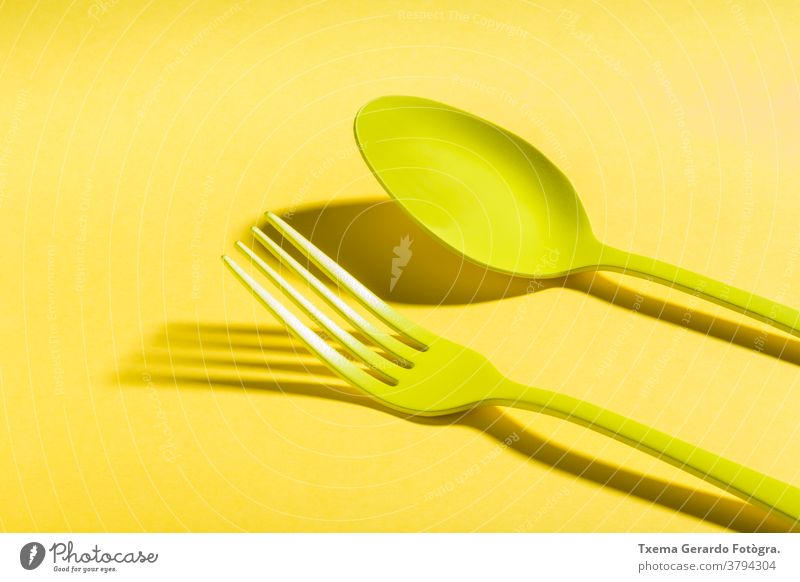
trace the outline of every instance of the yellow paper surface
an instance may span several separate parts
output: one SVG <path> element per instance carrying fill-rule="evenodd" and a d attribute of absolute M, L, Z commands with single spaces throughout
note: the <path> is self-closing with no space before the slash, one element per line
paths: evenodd
<path fill-rule="evenodd" d="M 789 1 L 754 5 L 741 2 L 436 2 L 145 2 L 82 0 L 71 3 L 6 2 L 0 6 L 0 312 L 0 530 L 15 531 L 711 531 L 758 528 L 764 515 L 698 479 L 603 436 L 542 415 L 494 408 L 439 422 L 412 422 L 366 405 L 299 348 L 226 271 L 219 259 L 268 210 L 293 210 L 312 237 L 412 319 L 484 353 L 512 378 L 590 400 L 796 485 L 800 485 L 800 344 L 763 325 L 645 281 L 605 274 L 588 293 L 586 277 L 508 298 L 469 304 L 468 288 L 443 301 L 450 271 L 434 247 L 415 239 L 408 265 L 390 292 L 393 249 L 412 228 L 380 201 L 387 198 L 360 158 L 350 130 L 355 111 L 372 97 L 407 93 L 445 101 L 511 129 L 544 151 L 573 180 L 601 241 L 673 262 L 797 307 L 800 303 L 800 138 L 800 17 Z"/>

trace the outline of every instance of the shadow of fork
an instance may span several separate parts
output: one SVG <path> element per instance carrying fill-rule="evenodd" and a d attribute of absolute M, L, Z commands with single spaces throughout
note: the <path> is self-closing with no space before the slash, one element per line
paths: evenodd
<path fill-rule="evenodd" d="M 153 350 L 145 355 L 149 375 L 164 381 L 221 388 L 262 389 L 308 397 L 331 399 L 372 408 L 423 425 L 440 425 L 460 424 L 476 430 L 498 441 L 515 454 L 527 460 L 675 511 L 739 532 L 793 532 L 792 524 L 755 506 L 730 497 L 713 494 L 642 474 L 590 456 L 554 442 L 526 427 L 499 407 L 483 407 L 452 417 L 426 418 L 403 415 L 385 407 L 341 381 L 280 327 L 261 326 L 257 327 L 201 323 L 174 323 L 168 325 L 161 343 L 161 351 Z M 242 368 L 269 369 L 307 374 L 309 381 L 244 380 L 240 374 Z M 518 440 L 508 438 L 517 434 Z"/>

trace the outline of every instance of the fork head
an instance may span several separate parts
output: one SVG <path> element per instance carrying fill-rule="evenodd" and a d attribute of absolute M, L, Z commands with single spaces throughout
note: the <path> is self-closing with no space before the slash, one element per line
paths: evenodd
<path fill-rule="evenodd" d="M 230 257 L 223 255 L 223 261 L 236 277 L 262 304 L 331 369 L 345 380 L 390 408 L 407 414 L 427 416 L 445 415 L 469 409 L 479 404 L 513 398 L 513 387 L 484 356 L 470 349 L 440 337 L 406 318 L 383 301 L 277 215 L 267 212 L 267 220 L 276 230 L 334 283 L 359 303 L 369 315 L 364 315 L 344 301 L 323 282 L 258 227 L 251 228 L 254 238 L 285 268 L 307 282 L 317 297 L 358 333 L 360 338 L 348 331 L 292 285 L 286 278 L 239 240 L 235 245 L 270 282 L 302 313 L 316 323 L 323 333 L 313 330 Z"/>

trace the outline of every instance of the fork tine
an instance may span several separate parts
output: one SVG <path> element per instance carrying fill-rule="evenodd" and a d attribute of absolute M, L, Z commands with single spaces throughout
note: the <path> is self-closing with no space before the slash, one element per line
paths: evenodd
<path fill-rule="evenodd" d="M 309 328 L 270 294 L 234 261 L 226 255 L 222 255 L 222 260 L 235 276 L 262 304 L 270 312 L 307 346 L 316 356 L 344 379 L 361 388 L 367 389 L 386 384 L 372 376 L 339 353 L 317 334 Z"/>
<path fill-rule="evenodd" d="M 339 265 L 278 216 L 271 212 L 267 212 L 266 216 L 271 225 L 277 230 L 331 279 L 346 289 L 360 303 L 385 323 L 417 344 L 415 347 L 424 350 L 433 341 L 434 336 L 409 320 L 388 305 Z"/>
<path fill-rule="evenodd" d="M 363 361 L 385 381 L 393 385 L 397 385 L 397 380 L 386 369 L 392 369 L 401 370 L 399 366 L 377 354 L 337 324 L 321 311 L 275 270 L 267 264 L 242 242 L 237 240 L 236 245 L 237 249 L 247 256 L 259 270 L 304 312 L 352 354 Z"/>
<path fill-rule="evenodd" d="M 258 242 L 263 246 L 283 265 L 287 267 L 297 275 L 308 282 L 317 293 L 321 297 L 343 317 L 377 344 L 399 358 L 412 361 L 417 351 L 374 325 L 336 295 L 312 273 L 302 265 L 261 230 L 254 225 L 251 230 Z"/>

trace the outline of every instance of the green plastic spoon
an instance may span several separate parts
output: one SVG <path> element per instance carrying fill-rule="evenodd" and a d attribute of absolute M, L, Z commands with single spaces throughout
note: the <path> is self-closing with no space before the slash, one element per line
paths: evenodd
<path fill-rule="evenodd" d="M 370 102 L 359 111 L 355 120 L 355 136 L 365 160 L 385 189 L 415 220 L 450 247 L 485 267 L 510 274 L 540 278 L 558 277 L 586 270 L 607 270 L 648 278 L 699 296 L 769 324 L 800 337 L 800 311 L 665 262 L 613 248 L 597 240 L 577 194 L 567 177 L 536 148 L 512 133 L 479 117 L 435 101 L 409 96 L 385 96 Z"/>

